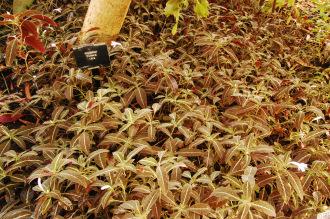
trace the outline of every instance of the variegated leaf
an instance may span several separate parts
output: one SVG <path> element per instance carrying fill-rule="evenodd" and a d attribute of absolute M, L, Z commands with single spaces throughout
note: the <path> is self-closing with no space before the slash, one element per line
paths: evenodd
<path fill-rule="evenodd" d="M 260 212 L 262 212 L 267 215 L 272 217 L 276 217 L 276 212 L 274 207 L 269 203 L 265 201 L 259 200 L 257 201 L 255 201 L 251 203 L 252 207 Z"/>
<path fill-rule="evenodd" d="M 7 43 L 6 52 L 6 66 L 10 67 L 11 65 L 12 67 L 13 62 L 16 57 L 18 49 L 18 40 L 19 39 L 15 38 L 14 39 L 10 41 Z"/>
<path fill-rule="evenodd" d="M 242 200 L 240 198 L 234 190 L 229 187 L 218 187 L 220 188 L 216 188 L 212 193 L 211 196 L 214 196 L 220 198 L 227 199 L 231 201 L 238 201 Z"/>

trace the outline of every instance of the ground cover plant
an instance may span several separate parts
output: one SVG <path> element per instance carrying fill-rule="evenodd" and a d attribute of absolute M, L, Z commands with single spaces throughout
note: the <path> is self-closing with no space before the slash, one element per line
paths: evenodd
<path fill-rule="evenodd" d="M 93 75 L 91 70 L 78 70 L 71 52 L 78 43 L 79 33 L 88 5 L 87 1 L 44 1 L 38 0 L 28 11 L 12 14 L 11 1 L 2 1 L 0 11 L 0 197 L 0 219 L 21 218 L 263 218 L 310 218 L 329 209 L 330 185 L 330 67 L 329 4 L 325 1 L 196 1 L 187 6 L 188 1 L 133 1 L 121 33 L 116 40 L 120 44 L 110 49 L 112 64 L 108 67 L 101 67 L 99 75 Z"/>

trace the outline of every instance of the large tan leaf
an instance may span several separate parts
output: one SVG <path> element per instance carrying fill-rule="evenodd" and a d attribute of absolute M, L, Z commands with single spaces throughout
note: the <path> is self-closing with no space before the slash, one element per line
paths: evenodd
<path fill-rule="evenodd" d="M 87 132 L 83 132 L 80 134 L 79 141 L 79 146 L 82 151 L 86 154 L 89 154 L 91 145 L 91 142 L 89 134 Z"/>
<path fill-rule="evenodd" d="M 144 185 L 139 185 L 137 186 L 131 191 L 144 194 L 150 194 L 151 192 L 149 187 Z M 143 200 L 142 203 L 143 205 Z"/>
<path fill-rule="evenodd" d="M 60 107 L 56 107 L 52 113 L 51 118 L 52 116 L 52 120 L 56 121 L 57 120 L 62 119 L 61 116 L 61 115 L 65 108 L 63 107 L 65 106 L 58 106 Z"/>
<path fill-rule="evenodd" d="M 11 141 L 7 140 L 8 141 L 1 142 L 0 145 L 0 156 L 1 156 L 10 149 L 11 143 Z"/>
<path fill-rule="evenodd" d="M 87 161 L 91 161 L 92 160 L 99 155 L 105 153 L 109 153 L 109 150 L 105 149 L 99 149 L 95 151 L 94 151 L 91 153 L 89 155 L 87 159 Z"/>
<path fill-rule="evenodd" d="M 141 211 L 140 204 L 138 200 L 128 200 L 130 201 L 126 201 L 122 203 L 119 207 L 119 208 L 127 210 L 136 211 Z"/>
<path fill-rule="evenodd" d="M 297 130 L 301 130 L 300 129 L 303 123 L 305 117 L 305 113 L 303 111 L 299 111 L 296 116 L 295 122 L 294 125 Z"/>
<path fill-rule="evenodd" d="M 135 93 L 136 99 L 138 103 L 142 108 L 146 108 L 147 106 L 147 95 L 144 89 L 143 89 L 139 87 L 135 90 Z"/>
<path fill-rule="evenodd" d="M 13 62 L 16 57 L 18 48 L 18 40 L 19 39 L 15 38 L 14 39 L 10 41 L 7 43 L 6 52 L 6 66 L 10 67 L 11 66 Z"/>
<path fill-rule="evenodd" d="M 276 217 L 276 212 L 274 208 L 270 203 L 260 200 L 253 202 L 252 203 L 252 207 L 257 210 L 264 213 L 269 216 L 274 217 Z"/>
<path fill-rule="evenodd" d="M 151 141 L 155 140 L 156 136 L 156 128 L 152 125 L 151 124 L 148 128 L 148 136 L 150 140 Z"/>
<path fill-rule="evenodd" d="M 135 156 L 139 154 L 142 150 L 148 147 L 147 145 L 141 145 L 139 146 L 133 150 L 128 154 L 126 159 L 131 159 Z"/>
<path fill-rule="evenodd" d="M 101 153 L 97 154 L 94 158 L 94 161 L 97 165 L 103 169 L 107 167 L 109 159 L 108 154 L 106 153 Z"/>
<path fill-rule="evenodd" d="M 247 182 L 250 183 L 250 184 L 253 188 L 255 184 L 255 177 L 254 177 L 257 171 L 257 168 L 256 167 L 248 166 L 245 170 L 243 175 L 242 176 L 242 180 L 243 182 Z"/>
<path fill-rule="evenodd" d="M 104 195 L 102 197 L 100 201 L 100 203 L 103 208 L 104 209 L 113 202 L 116 202 L 113 195 L 113 190 L 109 189 L 108 189 Z"/>
<path fill-rule="evenodd" d="M 143 207 L 143 211 L 150 211 L 153 207 L 156 202 L 159 198 L 159 190 L 156 190 L 152 192 L 148 195 L 143 198 L 142 203 L 141 203 Z"/>
<path fill-rule="evenodd" d="M 253 152 L 260 153 L 270 153 L 274 152 L 273 146 L 272 148 L 271 146 L 264 144 L 259 144 L 258 146 L 253 148 Z"/>
<path fill-rule="evenodd" d="M 100 144 L 101 145 L 107 146 L 111 144 L 119 144 L 125 141 L 126 138 L 127 140 L 127 137 L 125 135 L 116 133 L 111 133 L 107 135 L 106 135 L 104 139 Z"/>
<path fill-rule="evenodd" d="M 305 174 L 307 175 L 302 178 L 302 182 L 303 190 L 308 190 L 308 189 L 311 184 L 312 180 L 313 180 L 311 175 L 307 174 Z"/>
<path fill-rule="evenodd" d="M 223 147 L 222 148 L 222 143 L 218 140 L 212 140 L 212 144 L 214 148 L 217 155 L 221 158 L 225 153 L 225 151 Z"/>
<path fill-rule="evenodd" d="M 69 170 L 63 170 L 57 175 L 63 179 L 65 179 L 77 184 L 78 184 L 84 187 L 85 188 L 87 188 L 88 184 L 88 180 L 80 173 L 77 171 L 72 170 L 68 169 Z"/>
<path fill-rule="evenodd" d="M 91 122 L 95 122 L 99 120 L 103 115 L 103 105 L 100 104 L 100 105 L 95 106 L 92 110 L 91 108 L 90 114 L 88 118 L 89 118 Z M 107 130 L 104 128 L 103 126 L 103 130 Z M 88 130 L 88 128 L 85 129 Z"/>
<path fill-rule="evenodd" d="M 183 134 L 186 139 L 187 139 L 191 138 L 192 134 L 192 133 L 188 128 L 183 126 L 179 126 L 178 128 L 179 132 Z"/>
<path fill-rule="evenodd" d="M 3 216 L 2 219 L 27 219 L 31 218 L 32 212 L 30 210 L 24 209 L 16 209 L 11 211 L 10 211 Z"/>
<path fill-rule="evenodd" d="M 304 195 L 304 193 L 301 181 L 296 174 L 289 172 L 288 173 L 287 177 L 290 184 L 296 192 L 301 200 L 303 199 Z"/>
<path fill-rule="evenodd" d="M 97 171 L 91 175 L 90 174 L 89 179 L 92 179 L 98 176 L 104 175 L 107 174 L 114 172 L 118 170 L 118 168 L 112 166 L 108 166 L 110 167 L 107 167 L 101 170 Z"/>
<path fill-rule="evenodd" d="M 26 182 L 26 178 L 23 174 L 19 174 L 15 173 L 14 175 L 9 175 L 7 174 L 13 183 L 14 182 L 24 183 Z"/>
<path fill-rule="evenodd" d="M 185 184 L 182 189 L 181 191 L 180 198 L 180 203 L 185 206 L 186 205 L 187 205 L 190 199 L 192 191 L 191 185 L 187 184 Z"/>
<path fill-rule="evenodd" d="M 225 187 L 221 187 L 216 189 L 212 192 L 211 196 L 214 196 L 220 198 L 227 199 L 231 201 L 238 201 L 242 200 L 240 198 L 234 190 L 228 187 L 229 188 Z"/>
<path fill-rule="evenodd" d="M 11 139 L 22 149 L 25 150 L 26 149 L 26 145 L 23 139 L 19 137 L 16 136 Z"/>
<path fill-rule="evenodd" d="M 118 81 L 126 83 L 132 85 L 134 85 L 135 81 L 134 79 L 130 77 L 125 74 L 116 74 L 112 76 L 118 80 Z"/>
<path fill-rule="evenodd" d="M 276 185 L 279 192 L 285 204 L 286 203 L 287 203 L 291 195 L 291 192 L 289 192 L 289 187 L 288 182 L 287 184 L 285 177 L 284 179 L 281 175 L 277 175 L 276 180 Z"/>
<path fill-rule="evenodd" d="M 319 177 L 316 181 L 316 183 L 319 187 L 321 190 L 322 191 L 324 192 L 324 196 L 329 197 L 330 195 L 330 188 L 329 183 L 327 183 L 324 179 L 320 178 Z"/>
<path fill-rule="evenodd" d="M 37 157 L 33 156 L 33 157 L 23 159 L 18 161 L 9 167 L 6 171 L 7 172 L 9 172 L 26 167 L 27 166 L 38 165 L 42 163 L 42 161 Z"/>
<path fill-rule="evenodd" d="M 153 157 L 147 157 L 145 158 L 144 158 L 140 160 L 139 159 L 139 163 L 140 163 L 145 166 L 157 166 L 157 162 L 158 163 Z"/>
<path fill-rule="evenodd" d="M 47 199 L 46 200 L 42 202 L 41 206 L 40 207 L 42 216 L 43 215 L 45 215 L 51 207 L 52 205 L 52 198 L 48 198 L 46 197 Z"/>
<path fill-rule="evenodd" d="M 233 61 L 237 62 L 238 64 L 239 60 L 236 55 L 235 53 L 231 48 L 227 47 L 223 47 L 223 48 Z"/>
<path fill-rule="evenodd" d="M 167 173 L 163 167 L 159 166 L 157 166 L 156 171 L 157 178 L 158 184 L 160 188 L 162 193 L 166 194 L 168 190 L 168 186 L 169 178 Z"/>
<path fill-rule="evenodd" d="M 161 197 L 162 201 L 163 201 L 167 204 L 173 207 L 177 205 L 175 201 L 175 198 L 172 192 L 170 191 L 168 192 L 166 193 L 168 194 L 163 194 L 162 192 Z"/>
<path fill-rule="evenodd" d="M 131 91 L 125 94 L 123 100 L 125 106 L 128 106 L 136 96 L 135 90 Z"/>
<path fill-rule="evenodd" d="M 56 172 L 62 167 L 63 161 L 63 152 L 60 152 L 52 161 L 50 165 L 49 164 L 49 169 L 53 171 L 51 172 Z"/>
<path fill-rule="evenodd" d="M 248 215 L 251 214 L 251 210 L 250 208 L 251 206 L 249 202 L 239 205 L 238 212 L 238 218 L 241 219 L 249 218 Z"/>
<path fill-rule="evenodd" d="M 50 141 L 53 142 L 55 141 L 58 134 L 59 129 L 55 126 L 53 127 L 51 127 L 48 132 L 48 134 L 50 137 Z"/>
<path fill-rule="evenodd" d="M 64 91 L 64 94 L 67 100 L 71 101 L 73 97 L 74 87 L 73 85 L 67 85 Z"/>
<path fill-rule="evenodd" d="M 325 134 L 328 131 L 324 130 L 316 130 L 318 131 L 313 131 L 308 133 L 308 134 L 301 140 L 305 143 L 311 140 L 315 140 L 316 139 L 321 135 Z"/>
<path fill-rule="evenodd" d="M 33 180 L 38 178 L 47 177 L 53 174 L 46 171 L 44 170 L 46 169 L 40 168 L 42 169 L 38 169 L 33 172 L 28 178 L 28 180 L 29 182 L 33 181 Z"/>
<path fill-rule="evenodd" d="M 189 206 L 189 211 L 190 211 L 196 214 L 203 215 L 205 216 L 209 214 L 211 210 L 212 210 L 208 204 L 204 203 L 197 203 L 195 204 L 190 207 Z"/>
<path fill-rule="evenodd" d="M 239 188 L 237 189 L 241 188 L 241 184 L 240 179 L 239 181 L 236 177 L 228 175 L 227 176 L 223 176 L 224 180 L 225 179 L 230 183 L 231 187 L 235 188 Z"/>
<path fill-rule="evenodd" d="M 86 128 L 86 130 L 93 131 L 106 131 L 107 129 L 100 123 L 92 123 L 94 124 L 89 124 Z"/>

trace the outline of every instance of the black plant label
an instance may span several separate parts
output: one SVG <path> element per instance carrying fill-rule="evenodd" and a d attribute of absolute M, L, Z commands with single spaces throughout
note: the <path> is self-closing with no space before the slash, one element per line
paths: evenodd
<path fill-rule="evenodd" d="M 110 64 L 110 60 L 108 51 L 107 46 L 106 44 L 87 44 L 89 45 L 84 45 L 74 48 L 74 51 L 73 51 L 76 62 L 78 67 L 82 69 L 86 69 L 87 68 L 91 69 L 96 68 L 100 66 L 109 66 Z"/>

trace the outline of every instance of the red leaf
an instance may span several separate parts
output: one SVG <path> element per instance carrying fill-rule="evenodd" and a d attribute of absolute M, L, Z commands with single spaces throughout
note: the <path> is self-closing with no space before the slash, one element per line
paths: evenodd
<path fill-rule="evenodd" d="M 23 114 L 2 114 L 4 115 L 0 115 L 0 124 L 5 123 L 15 122 L 16 121 L 22 117 L 23 117 Z"/>
<path fill-rule="evenodd" d="M 50 18 L 44 15 L 38 14 L 37 15 L 33 15 L 30 17 L 35 18 L 39 20 L 40 20 L 45 23 L 56 27 L 59 25 Z"/>
<path fill-rule="evenodd" d="M 45 53 L 46 50 L 43 44 L 39 38 L 33 35 L 31 36 L 26 36 L 24 39 L 24 43 L 27 45 L 31 46 L 42 53 Z"/>
<path fill-rule="evenodd" d="M 26 20 L 24 21 L 23 21 L 21 25 L 22 33 L 22 37 L 24 41 L 25 44 L 31 46 L 37 50 L 43 53 L 45 53 L 45 48 L 39 37 L 36 25 L 33 22 Z"/>
<path fill-rule="evenodd" d="M 32 36 L 30 35 L 38 36 L 38 33 L 36 25 L 32 22 L 28 20 L 26 20 L 22 22 L 21 27 L 22 33 L 22 37 L 25 38 L 27 36 Z"/>

